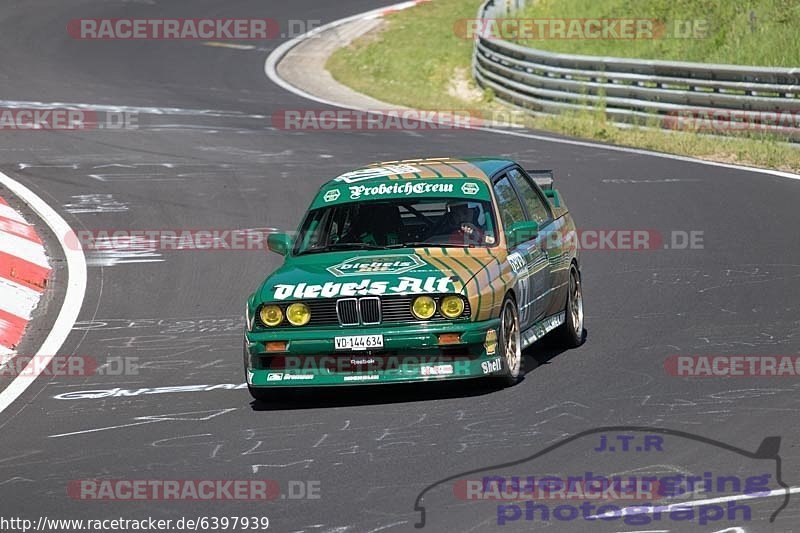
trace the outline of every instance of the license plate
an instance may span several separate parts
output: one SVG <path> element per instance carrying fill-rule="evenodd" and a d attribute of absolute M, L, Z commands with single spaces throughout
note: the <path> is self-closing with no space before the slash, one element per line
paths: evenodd
<path fill-rule="evenodd" d="M 363 350 L 378 349 L 383 347 L 383 335 L 379 334 L 374 335 L 363 335 L 335 337 L 335 350 Z"/>

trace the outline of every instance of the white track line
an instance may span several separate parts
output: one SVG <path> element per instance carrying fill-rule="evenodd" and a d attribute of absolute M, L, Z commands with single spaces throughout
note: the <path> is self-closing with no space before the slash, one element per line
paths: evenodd
<path fill-rule="evenodd" d="M 414 3 L 404 2 L 397 4 L 351 16 L 317 27 L 310 31 L 283 43 L 275 49 L 266 59 L 264 68 L 266 76 L 274 83 L 286 90 L 304 98 L 334 107 L 367 111 L 374 114 L 380 114 L 379 110 L 367 109 L 349 106 L 310 94 L 281 78 L 277 71 L 277 66 L 281 59 L 293 48 L 303 41 L 320 33 L 353 21 L 374 18 L 389 10 L 411 8 Z M 683 156 L 627 147 L 602 144 L 574 139 L 559 138 L 542 135 L 485 127 L 478 127 L 473 129 L 486 132 L 513 136 L 548 142 L 615 151 L 705 165 L 763 174 L 792 179 L 800 180 L 800 175 L 789 172 L 702 160 L 687 156 Z"/>
<path fill-rule="evenodd" d="M 86 262 L 82 250 L 71 247 L 65 242 L 65 236 L 74 234 L 73 230 L 65 220 L 41 198 L 23 184 L 0 172 L 0 182 L 30 207 L 50 228 L 60 244 L 66 259 L 67 269 L 67 288 L 60 311 L 48 335 L 38 350 L 36 358 L 32 358 L 24 370 L 0 394 L 0 413 L 10 406 L 28 387 L 49 363 L 50 359 L 57 353 L 65 341 L 78 317 L 85 295 L 87 280 Z"/>

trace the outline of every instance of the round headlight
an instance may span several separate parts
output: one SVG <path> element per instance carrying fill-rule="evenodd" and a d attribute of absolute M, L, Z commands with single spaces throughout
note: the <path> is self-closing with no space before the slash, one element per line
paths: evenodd
<path fill-rule="evenodd" d="M 286 311 L 288 321 L 295 326 L 302 326 L 308 323 L 311 317 L 309 308 L 304 303 L 296 303 L 289 305 Z"/>
<path fill-rule="evenodd" d="M 441 312 L 445 317 L 453 319 L 462 315 L 465 308 L 464 301 L 459 296 L 450 295 L 443 298 L 441 302 Z"/>
<path fill-rule="evenodd" d="M 436 303 L 430 296 L 420 296 L 413 301 L 412 308 L 412 314 L 419 319 L 426 320 L 431 318 L 435 314 L 436 308 Z"/>
<path fill-rule="evenodd" d="M 273 305 L 267 305 L 260 308 L 259 316 L 262 323 L 268 326 L 273 327 L 279 325 L 283 320 L 283 314 L 279 306 Z"/>

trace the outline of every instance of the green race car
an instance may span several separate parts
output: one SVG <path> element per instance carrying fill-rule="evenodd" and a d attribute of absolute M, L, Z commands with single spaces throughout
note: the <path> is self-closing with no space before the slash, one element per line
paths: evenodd
<path fill-rule="evenodd" d="M 275 388 L 345 385 L 492 377 L 514 384 L 525 372 L 521 350 L 554 329 L 566 348 L 583 343 L 583 306 L 576 229 L 562 198 L 554 188 L 551 171 L 525 171 L 513 161 L 491 158 L 411 160 L 379 163 L 341 175 L 321 187 L 295 235 L 275 233 L 268 236 L 268 249 L 285 256 L 285 263 L 262 283 L 247 303 L 243 362 L 251 396 L 264 401 Z"/>

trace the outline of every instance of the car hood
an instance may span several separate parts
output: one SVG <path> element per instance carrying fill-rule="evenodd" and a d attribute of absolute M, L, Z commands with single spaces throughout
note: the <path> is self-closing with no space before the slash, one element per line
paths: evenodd
<path fill-rule="evenodd" d="M 266 279 L 257 293 L 260 302 L 283 301 L 380 295 L 428 293 L 461 293 L 468 282 L 487 266 L 498 261 L 499 252 L 484 248 L 419 248 L 385 251 L 353 251 L 310 254 L 297 257 L 287 257 L 285 264 Z"/>

